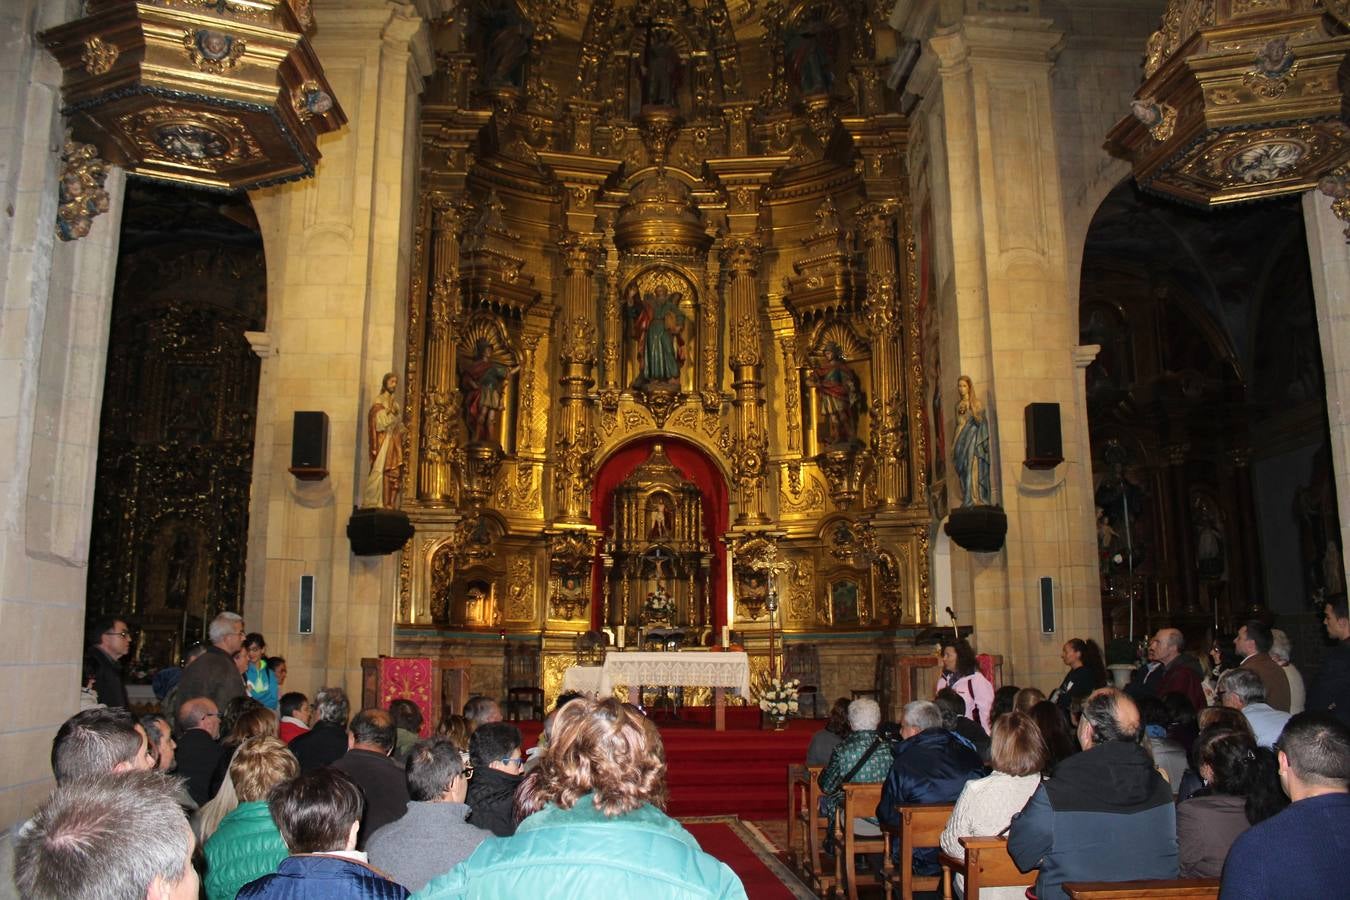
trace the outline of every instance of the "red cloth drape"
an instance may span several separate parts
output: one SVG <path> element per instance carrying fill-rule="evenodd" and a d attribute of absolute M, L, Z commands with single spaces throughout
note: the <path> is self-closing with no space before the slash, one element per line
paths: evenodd
<path fill-rule="evenodd" d="M 608 539 L 613 523 L 612 491 L 635 469 L 649 458 L 653 444 L 662 444 L 669 459 L 683 476 L 696 484 L 701 494 L 705 539 L 713 549 L 714 556 L 709 584 L 713 634 L 719 634 L 726 617 L 725 600 L 727 587 L 726 548 L 722 538 L 729 526 L 729 515 L 727 486 L 716 466 L 703 451 L 687 441 L 666 436 L 644 438 L 619 448 L 605 462 L 595 477 L 591 506 L 591 519 Z M 593 629 L 602 629 L 603 572 L 598 551 L 593 564 L 591 617 Z"/>
<path fill-rule="evenodd" d="M 433 712 L 431 701 L 433 682 L 433 661 L 429 658 L 409 658 L 381 657 L 379 661 L 380 685 L 378 703 L 380 708 L 386 709 L 394 699 L 411 699 L 418 707 L 422 714 L 423 723 L 419 734 L 421 738 L 430 737 Z"/>

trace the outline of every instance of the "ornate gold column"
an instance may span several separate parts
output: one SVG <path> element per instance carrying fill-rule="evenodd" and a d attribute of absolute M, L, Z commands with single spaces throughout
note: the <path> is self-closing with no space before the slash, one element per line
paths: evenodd
<path fill-rule="evenodd" d="M 729 363 L 733 373 L 733 401 L 735 434 L 732 451 L 733 481 L 738 494 L 739 512 L 736 525 L 759 524 L 771 522 L 765 510 L 768 445 L 764 406 L 763 358 L 757 309 L 757 276 L 764 248 L 755 236 L 745 235 L 726 239 L 722 248 L 723 265 L 729 273 L 724 303 L 729 313 L 731 328 Z"/>
<path fill-rule="evenodd" d="M 563 370 L 560 382 L 562 389 L 554 482 L 556 499 L 554 522 L 561 524 L 589 525 L 590 485 L 596 436 L 589 393 L 595 382 L 596 344 L 594 277 L 601 250 L 598 238 L 594 235 L 571 233 L 560 242 L 565 276 L 562 307 L 560 354 Z"/>
<path fill-rule="evenodd" d="M 910 499 L 907 458 L 906 407 L 904 400 L 904 352 L 895 231 L 898 204 L 888 200 L 866 204 L 858 209 L 857 216 L 865 252 L 867 271 L 867 324 L 872 344 L 871 448 L 875 470 L 876 503 L 882 512 L 898 511 L 900 504 Z"/>
<path fill-rule="evenodd" d="M 416 500 L 431 506 L 447 506 L 452 502 L 454 481 L 451 465 L 455 450 L 454 427 L 459 398 L 454 381 L 454 351 L 459 310 L 460 239 L 468 218 L 469 209 L 462 200 L 453 200 L 442 193 L 432 197 L 432 233 L 430 285 L 424 363 L 422 367 L 420 426 L 421 431 L 417 473 Z"/>

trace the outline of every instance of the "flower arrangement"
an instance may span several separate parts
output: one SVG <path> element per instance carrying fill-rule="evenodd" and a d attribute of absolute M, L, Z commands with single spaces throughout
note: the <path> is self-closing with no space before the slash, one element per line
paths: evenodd
<path fill-rule="evenodd" d="M 758 688 L 758 705 L 760 709 L 775 718 L 784 718 L 791 713 L 797 713 L 799 681 L 794 678 L 785 682 L 776 677 L 764 677 Z"/>

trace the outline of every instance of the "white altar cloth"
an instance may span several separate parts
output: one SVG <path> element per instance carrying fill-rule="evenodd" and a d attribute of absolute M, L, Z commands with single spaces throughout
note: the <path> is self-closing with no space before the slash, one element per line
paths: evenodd
<path fill-rule="evenodd" d="M 593 696 L 610 696 L 615 685 L 694 686 L 727 688 L 748 699 L 750 695 L 749 662 L 746 652 L 625 652 L 610 650 L 602 666 L 573 666 L 564 673 L 563 690 L 575 690 Z"/>

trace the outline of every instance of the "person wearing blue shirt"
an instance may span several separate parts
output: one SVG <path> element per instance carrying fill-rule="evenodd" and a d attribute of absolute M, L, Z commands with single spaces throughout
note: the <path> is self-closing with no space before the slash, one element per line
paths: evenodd
<path fill-rule="evenodd" d="M 266 641 L 260 633 L 250 633 L 246 637 L 243 645 L 249 660 L 244 674 L 249 690 L 249 695 L 272 711 L 277 712 L 279 704 L 278 682 L 275 674 L 268 665 L 266 658 Z"/>

